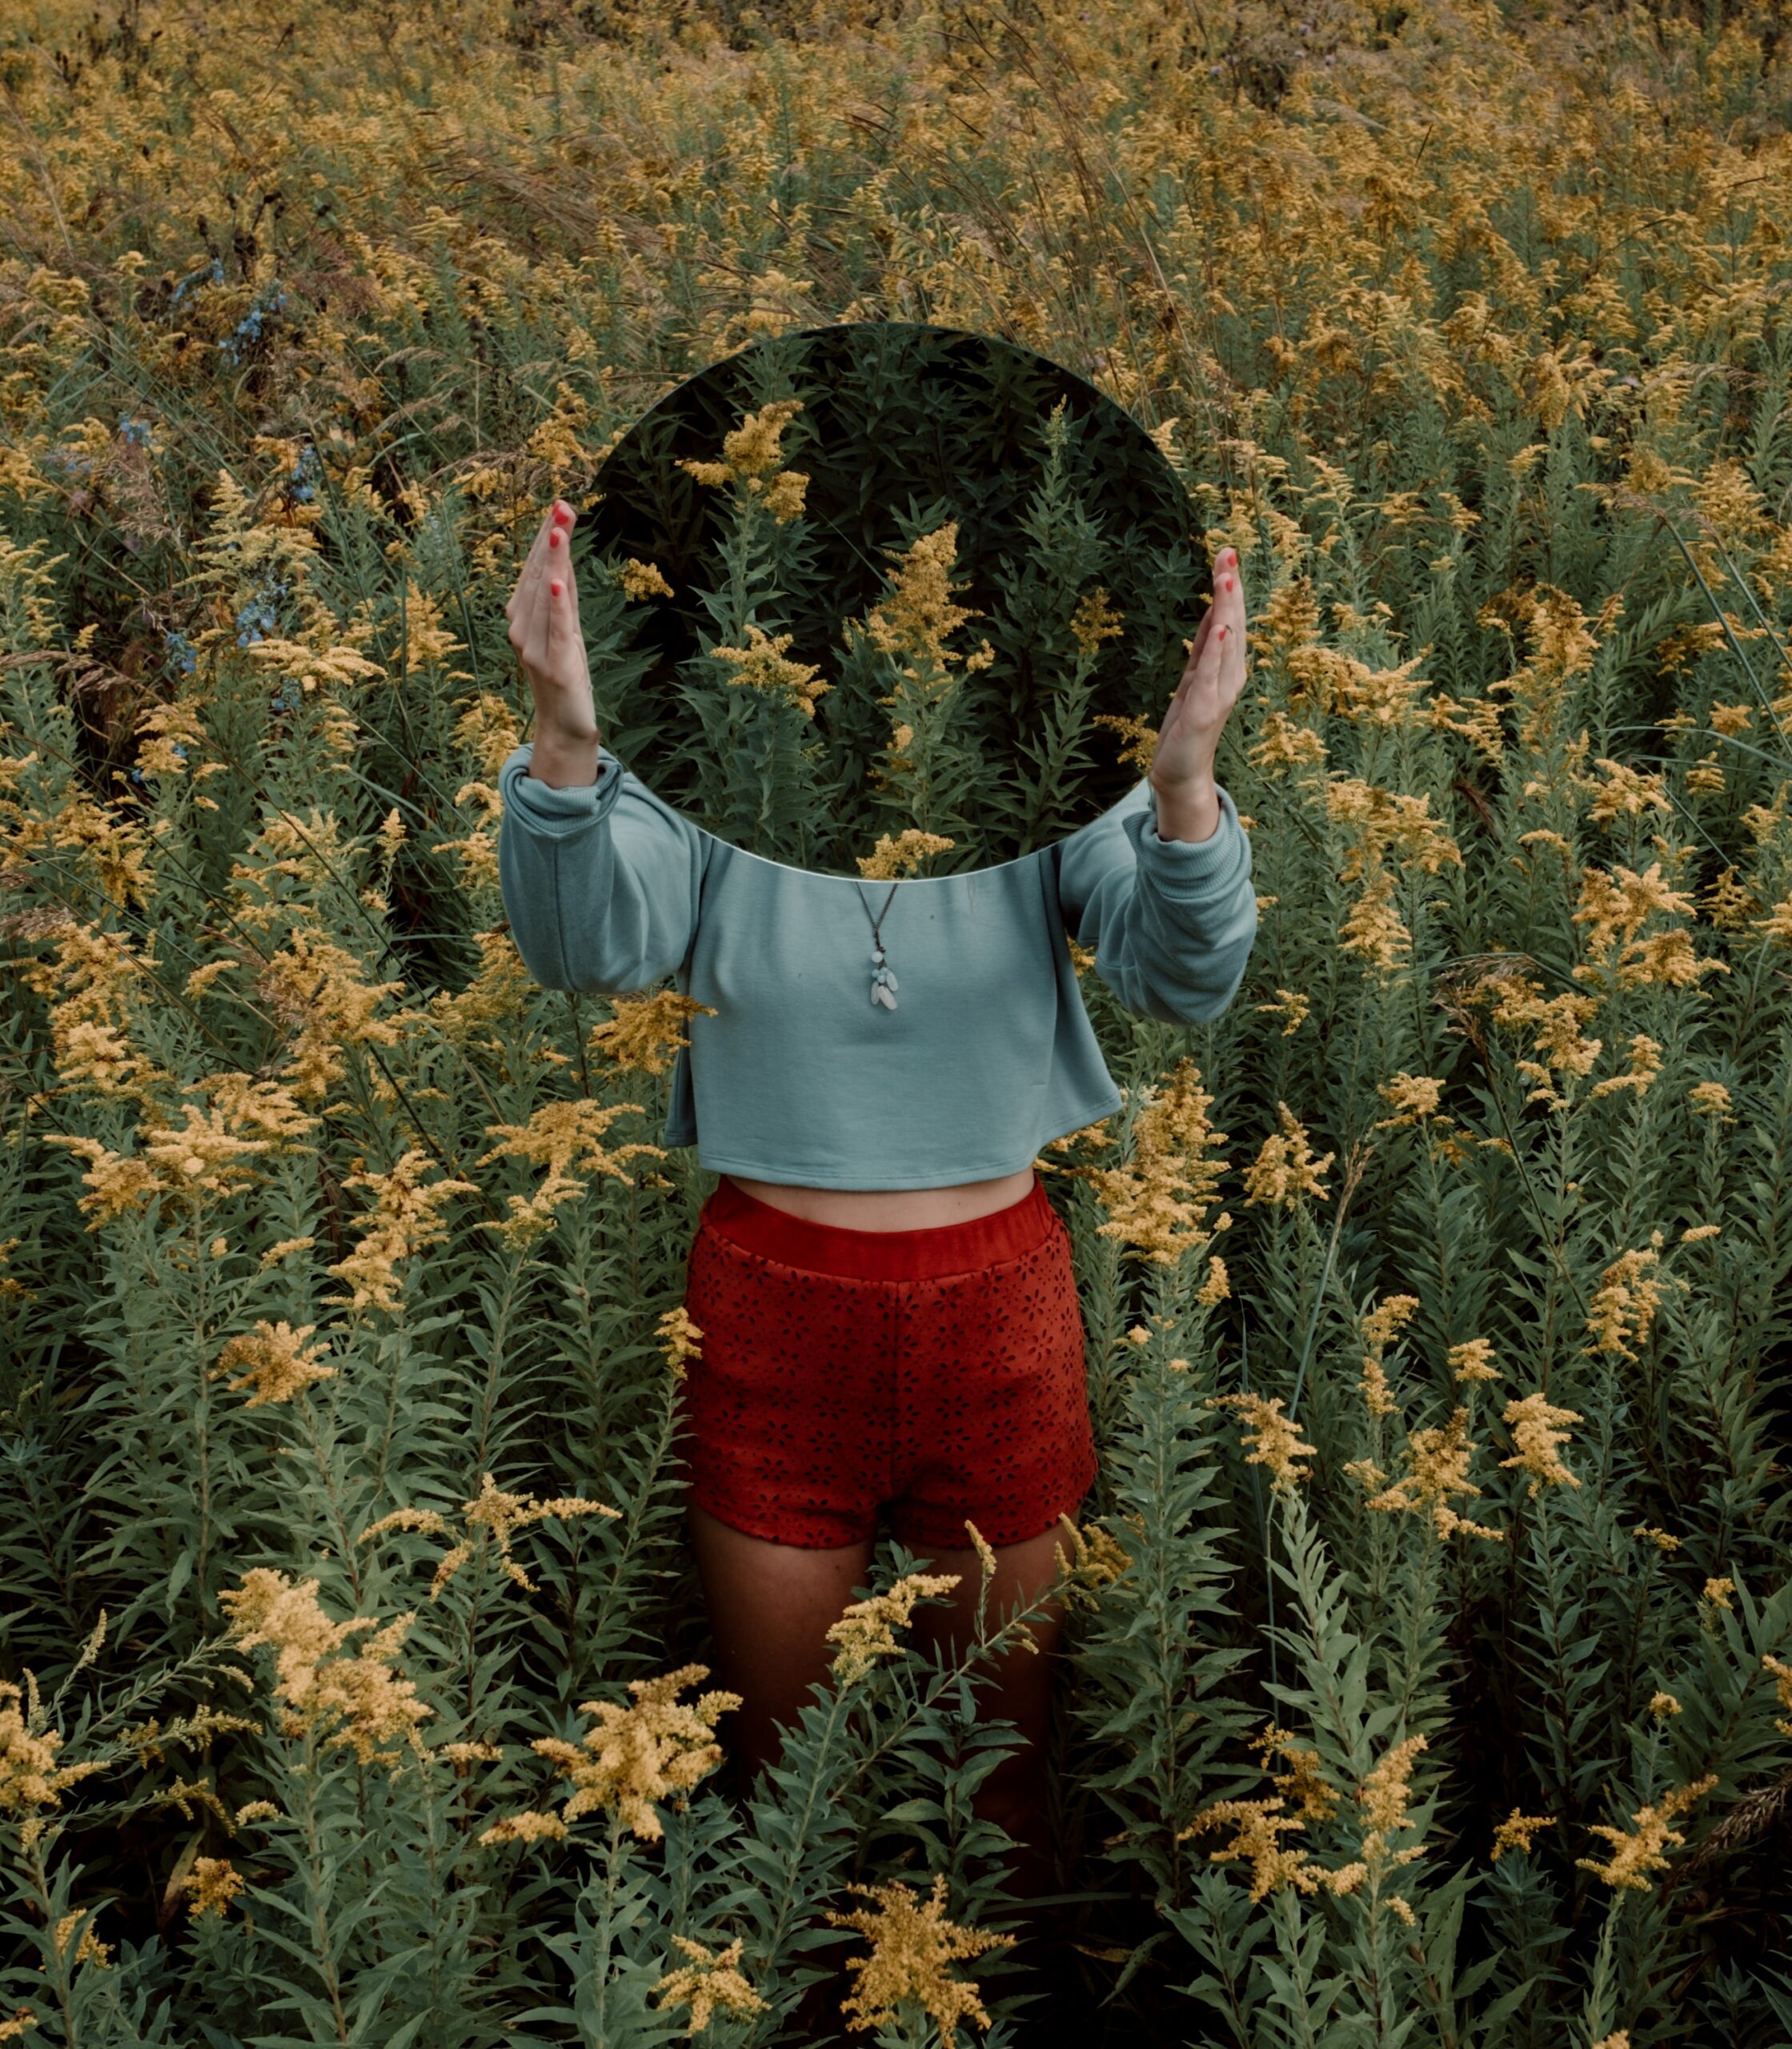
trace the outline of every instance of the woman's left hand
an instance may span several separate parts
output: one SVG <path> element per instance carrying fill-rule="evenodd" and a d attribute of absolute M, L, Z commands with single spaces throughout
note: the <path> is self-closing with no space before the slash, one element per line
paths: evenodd
<path fill-rule="evenodd" d="M 1149 774 L 1155 799 L 1159 837 L 1167 840 L 1204 840 L 1217 831 L 1221 816 L 1214 763 L 1220 736 L 1246 678 L 1246 611 L 1236 550 L 1228 547 L 1217 556 L 1213 599 L 1189 648 L 1189 662 L 1162 721 Z"/>

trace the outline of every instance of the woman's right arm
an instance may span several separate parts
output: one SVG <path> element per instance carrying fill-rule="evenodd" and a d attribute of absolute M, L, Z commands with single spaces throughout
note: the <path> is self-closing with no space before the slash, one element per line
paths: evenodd
<path fill-rule="evenodd" d="M 700 888 L 703 849 L 700 833 L 625 772 L 619 759 L 602 747 L 595 721 L 570 554 L 572 508 L 557 500 L 542 524 L 507 607 L 511 638 L 532 690 L 535 713 L 534 742 L 515 748 L 500 770 L 500 889 L 518 949 L 531 974 L 545 986 L 613 994 L 643 988 L 677 969 L 689 952 Z"/>
<path fill-rule="evenodd" d="M 530 973 L 545 987 L 615 995 L 645 988 L 680 968 L 690 949 L 700 888 L 704 853 L 700 833 L 627 772 L 616 756 L 601 747 L 595 783 L 555 788 L 531 773 L 535 748 L 524 744 L 506 759 L 498 781 L 503 808 L 498 850 L 501 890 L 514 940 Z"/>

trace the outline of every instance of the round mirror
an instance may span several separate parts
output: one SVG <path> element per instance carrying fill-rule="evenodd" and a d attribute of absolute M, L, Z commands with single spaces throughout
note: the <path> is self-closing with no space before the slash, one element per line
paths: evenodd
<path fill-rule="evenodd" d="M 601 502 L 582 519 L 581 607 L 603 743 L 657 796 L 717 836 L 760 856 L 814 871 L 852 875 L 944 875 L 1018 858 L 1091 822 L 1141 779 L 1157 724 L 1182 672 L 1195 607 L 1197 546 L 1188 495 L 1147 430 L 1083 379 L 1012 343 L 923 323 L 860 323 L 796 331 L 760 341 L 692 377 L 657 403 L 609 452 L 597 477 Z"/>

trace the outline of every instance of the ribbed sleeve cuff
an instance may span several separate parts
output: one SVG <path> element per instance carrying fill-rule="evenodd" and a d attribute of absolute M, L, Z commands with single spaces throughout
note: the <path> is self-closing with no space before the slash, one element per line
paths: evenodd
<path fill-rule="evenodd" d="M 1166 899 L 1187 901 L 1215 896 L 1231 891 L 1250 869 L 1249 841 L 1239 821 L 1235 804 L 1223 786 L 1217 790 L 1221 818 L 1213 833 L 1205 841 L 1166 840 L 1158 837 L 1154 798 L 1148 786 L 1145 805 L 1126 820 L 1126 829 L 1133 841 L 1138 862 L 1154 888 Z"/>
<path fill-rule="evenodd" d="M 567 832 L 607 817 L 620 795 L 624 769 L 618 757 L 600 746 L 598 778 L 592 784 L 554 788 L 529 774 L 533 745 L 526 742 L 513 750 L 499 772 L 499 790 L 505 812 L 521 817 L 530 828 L 552 835 Z"/>

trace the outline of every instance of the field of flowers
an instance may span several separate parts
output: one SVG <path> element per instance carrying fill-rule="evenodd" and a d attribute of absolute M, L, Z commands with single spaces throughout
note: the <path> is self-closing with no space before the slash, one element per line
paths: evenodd
<path fill-rule="evenodd" d="M 1102 1471 L 1080 1528 L 1052 1782 L 1066 1944 L 1106 2040 L 1281 2049 L 1773 2049 L 1792 2040 L 1792 1526 L 1786 1490 L 1792 1217 L 1792 87 L 1773 7 L 1502 9 L 1482 0 L 964 4 L 633 0 L 19 1 L 0 20 L 0 2041 L 202 2049 L 796 2043 L 807 1988 L 843 1972 L 856 2039 L 894 2045 L 1044 2040 L 996 1836 L 969 1809 L 990 1754 L 976 1678 L 904 1649 L 914 1561 L 889 1544 L 778 1771 L 742 1809 L 721 1788 L 729 1730 L 682 1518 L 683 1261 L 708 1177 L 658 1145 L 680 1004 L 543 992 L 521 967 L 498 893 L 496 768 L 527 727 L 503 606 L 549 495 L 591 504 L 606 449 L 680 376 L 756 338 L 843 319 L 926 320 L 1008 337 L 1086 375 L 1151 431 L 1251 595 L 1253 673 L 1221 767 L 1253 830 L 1262 927 L 1238 1000 L 1197 1029 L 1128 1016 L 1084 963 L 1081 987 L 1128 1106 L 1042 1160 L 1076 1247 Z"/>

